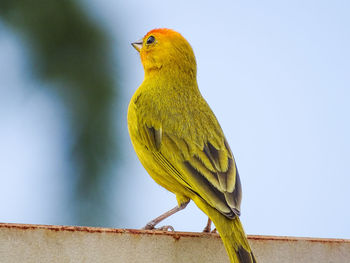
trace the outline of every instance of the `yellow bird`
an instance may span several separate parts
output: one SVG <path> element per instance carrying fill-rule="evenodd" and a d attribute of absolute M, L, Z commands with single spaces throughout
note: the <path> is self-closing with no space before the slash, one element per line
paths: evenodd
<path fill-rule="evenodd" d="M 214 114 L 201 94 L 198 88 L 196 76 L 197 72 L 196 60 L 191 46 L 183 36 L 177 32 L 170 29 L 154 29 L 147 33 L 143 39 L 132 44 L 140 55 L 145 74 L 143 82 L 131 99 L 128 110 L 128 128 L 132 143 L 139 159 L 146 170 L 157 183 L 176 195 L 178 206 L 157 218 L 146 225 L 145 229 L 153 229 L 155 225 L 168 216 L 184 208 L 191 199 L 209 218 L 206 230 L 210 229 L 210 219 L 214 223 L 220 235 L 229 256 L 231 262 L 238 263 L 256 262 L 239 218 L 241 198 L 241 185 L 235 161 L 225 136 Z"/>

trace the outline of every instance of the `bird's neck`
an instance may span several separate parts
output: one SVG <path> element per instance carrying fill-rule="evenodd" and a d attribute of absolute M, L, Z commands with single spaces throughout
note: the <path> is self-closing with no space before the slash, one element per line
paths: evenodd
<path fill-rule="evenodd" d="M 168 67 L 152 68 L 145 71 L 144 81 L 149 83 L 153 83 L 159 88 L 166 88 L 171 86 L 172 89 L 181 89 L 192 90 L 196 92 L 198 91 L 198 88 L 195 70 L 175 67 Z"/>

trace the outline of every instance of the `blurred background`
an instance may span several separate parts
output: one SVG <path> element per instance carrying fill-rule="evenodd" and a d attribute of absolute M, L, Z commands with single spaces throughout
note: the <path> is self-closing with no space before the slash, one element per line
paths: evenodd
<path fill-rule="evenodd" d="M 49 1 L 0 0 L 0 222 L 98 226 L 122 228 L 141 228 L 150 220 L 176 205 L 175 197 L 154 183 L 138 161 L 128 137 L 126 117 L 129 100 L 143 79 L 143 70 L 138 54 L 129 44 L 156 27 L 168 27 L 177 30 L 191 43 L 197 58 L 199 87 L 218 118 L 235 155 L 243 186 L 242 220 L 247 234 L 350 238 L 350 117 L 350 21 L 348 1 L 215 1 L 154 1 L 71 0 Z M 177 231 L 202 231 L 207 218 L 192 204 L 163 223 L 173 225 Z"/>

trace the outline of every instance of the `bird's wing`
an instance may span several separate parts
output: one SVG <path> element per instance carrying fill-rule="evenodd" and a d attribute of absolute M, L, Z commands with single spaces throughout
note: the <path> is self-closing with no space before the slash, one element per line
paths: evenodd
<path fill-rule="evenodd" d="M 143 131 L 143 141 L 147 143 L 147 148 L 151 151 L 157 163 L 165 169 L 168 173 L 174 177 L 184 186 L 199 196 L 226 216 L 230 218 L 240 214 L 241 190 L 241 186 L 236 164 L 228 144 L 224 137 L 222 143 L 219 147 L 215 147 L 210 140 L 204 141 L 203 146 L 195 145 L 184 138 L 181 138 L 160 128 L 157 129 L 151 126 L 145 125 Z"/>

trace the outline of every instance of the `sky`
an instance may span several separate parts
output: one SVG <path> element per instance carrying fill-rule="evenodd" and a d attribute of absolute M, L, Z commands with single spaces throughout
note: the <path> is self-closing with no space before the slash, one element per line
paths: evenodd
<path fill-rule="evenodd" d="M 140 228 L 148 221 L 176 205 L 175 196 L 154 183 L 138 161 L 128 137 L 126 118 L 128 101 L 143 80 L 143 69 L 137 52 L 129 44 L 140 38 L 153 28 L 166 27 L 177 30 L 191 43 L 196 56 L 198 68 L 198 84 L 203 95 L 217 116 L 236 159 L 243 187 L 242 214 L 241 219 L 247 234 L 291 236 L 350 238 L 350 211 L 347 207 L 350 199 L 350 48 L 350 3 L 346 1 L 192 1 L 137 1 L 87 0 L 82 2 L 90 14 L 105 27 L 115 43 L 115 51 L 122 62 L 120 70 L 121 105 L 116 113 L 122 127 L 123 165 L 114 168 L 120 176 L 115 176 L 115 184 L 123 185 L 123 198 L 117 193 L 111 193 L 111 202 L 123 203 L 124 211 L 110 211 L 117 218 L 115 228 Z M 69 216 L 64 212 L 65 194 L 64 183 L 60 174 L 65 173 L 65 150 L 62 146 L 67 131 L 64 126 L 62 110 L 48 90 L 36 88 L 37 82 L 30 77 L 26 71 L 24 48 L 16 35 L 0 23 L 0 121 L 1 125 L 0 134 L 0 221 L 48 224 L 69 223 Z M 187 208 L 164 222 L 181 231 L 201 231 L 207 222 L 205 216 L 192 202 Z"/>

